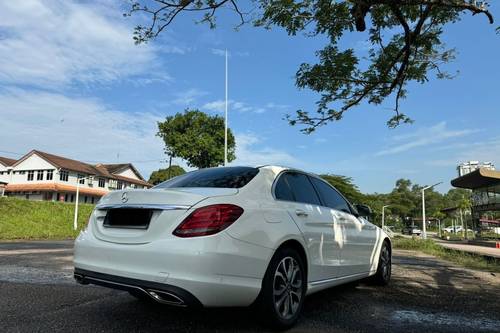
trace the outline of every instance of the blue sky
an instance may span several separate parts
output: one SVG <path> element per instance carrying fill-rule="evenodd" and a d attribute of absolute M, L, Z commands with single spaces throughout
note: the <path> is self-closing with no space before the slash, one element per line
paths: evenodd
<path fill-rule="evenodd" d="M 457 163 L 468 160 L 492 161 L 500 168 L 500 122 L 498 114 L 500 65 L 500 37 L 482 16 L 464 16 L 463 21 L 445 28 L 446 44 L 457 49 L 457 59 L 446 67 L 450 72 L 461 71 L 454 80 L 432 80 L 426 85 L 411 85 L 409 95 L 401 107 L 416 123 L 388 129 L 385 122 L 393 115 L 389 104 L 380 106 L 364 105 L 350 111 L 341 122 L 329 124 L 311 135 L 304 135 L 283 120 L 284 115 L 300 108 L 313 111 L 318 95 L 306 90 L 296 90 L 293 77 L 300 63 L 314 61 L 314 51 L 325 45 L 323 38 L 289 37 L 282 29 L 265 30 L 248 26 L 235 33 L 233 26 L 237 22 L 230 12 L 221 12 L 217 29 L 211 30 L 205 25 L 193 24 L 194 16 L 183 16 L 158 39 L 146 45 L 134 46 L 131 35 L 133 27 L 143 19 L 139 16 L 123 19 L 119 1 L 102 0 L 90 2 L 26 0 L 0 3 L 0 105 L 0 156 L 15 157 L 34 148 L 89 162 L 133 162 L 147 178 L 152 170 L 165 166 L 162 141 L 155 137 L 157 121 L 191 106 L 212 114 L 221 114 L 224 91 L 224 60 L 220 51 L 227 48 L 231 55 L 229 61 L 230 126 L 237 138 L 237 159 L 233 164 L 262 164 L 273 163 L 293 166 L 319 173 L 333 173 L 352 176 L 363 192 L 389 192 L 398 178 L 408 178 L 420 184 L 444 181 L 438 190 L 445 191 L 450 188 L 449 180 L 455 177 Z M 353 34 L 343 40 L 343 45 L 363 52 L 363 34 Z M 500 6 L 495 2 L 490 9 L 500 19 Z"/>

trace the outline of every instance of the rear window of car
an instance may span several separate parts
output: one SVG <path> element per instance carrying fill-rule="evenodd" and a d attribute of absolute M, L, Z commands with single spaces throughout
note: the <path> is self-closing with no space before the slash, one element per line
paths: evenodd
<path fill-rule="evenodd" d="M 166 181 L 154 187 L 155 188 L 168 188 L 191 187 L 227 188 L 242 188 L 247 184 L 258 174 L 259 170 L 258 168 L 246 167 L 221 167 L 219 168 L 212 168 L 193 171 Z"/>

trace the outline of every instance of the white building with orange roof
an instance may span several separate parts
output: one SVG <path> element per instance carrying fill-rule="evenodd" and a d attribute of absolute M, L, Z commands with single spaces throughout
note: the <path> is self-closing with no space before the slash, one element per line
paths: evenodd
<path fill-rule="evenodd" d="M 0 183 L 3 183 L 3 191 L 6 196 L 19 197 L 35 200 L 75 202 L 77 185 L 79 189 L 79 201 L 83 203 L 95 203 L 100 197 L 113 190 L 128 188 L 149 189 L 152 185 L 147 182 L 132 164 L 128 163 L 118 164 L 100 164 L 94 165 L 47 153 L 36 150 L 32 150 L 18 160 L 14 160 L 0 157 Z"/>

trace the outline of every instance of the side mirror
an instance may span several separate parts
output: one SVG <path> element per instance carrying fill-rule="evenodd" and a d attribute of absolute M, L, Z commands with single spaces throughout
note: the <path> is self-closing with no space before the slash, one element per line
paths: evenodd
<path fill-rule="evenodd" d="M 359 216 L 364 217 L 369 217 L 372 215 L 372 211 L 370 207 L 366 205 L 360 204 L 356 204 L 355 207 L 358 212 Z"/>

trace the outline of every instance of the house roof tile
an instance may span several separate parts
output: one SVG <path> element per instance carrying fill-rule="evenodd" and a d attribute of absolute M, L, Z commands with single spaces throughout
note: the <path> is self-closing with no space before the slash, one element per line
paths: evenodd
<path fill-rule="evenodd" d="M 59 168 L 83 173 L 113 179 L 125 181 L 134 184 L 151 187 L 152 185 L 145 181 L 137 170 L 130 163 L 124 164 L 101 164 L 93 165 L 79 161 L 48 153 L 37 150 L 32 150 L 32 151 L 13 164 L 16 164 L 27 158 L 33 154 L 36 154 L 50 163 Z M 131 167 L 140 179 L 135 179 L 114 174 L 114 173 L 125 168 L 126 167 Z"/>
<path fill-rule="evenodd" d="M 0 163 L 4 165 L 5 166 L 11 166 L 16 163 L 17 160 L 4 157 L 1 157 L 0 155 Z"/>

